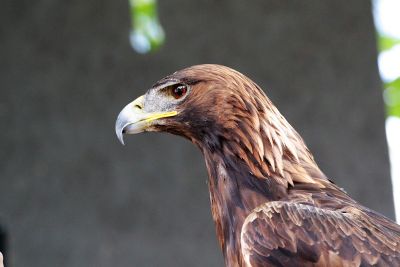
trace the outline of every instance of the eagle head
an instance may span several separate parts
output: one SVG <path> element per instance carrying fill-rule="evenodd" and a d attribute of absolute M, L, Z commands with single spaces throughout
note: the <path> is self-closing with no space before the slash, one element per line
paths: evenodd
<path fill-rule="evenodd" d="M 129 104 L 122 110 L 117 119 L 115 129 L 119 139 L 123 144 L 123 134 L 132 134 L 147 131 L 162 131 L 185 137 L 197 145 L 206 157 L 206 162 L 214 161 L 207 155 L 219 154 L 227 164 L 238 167 L 237 161 L 246 166 L 253 175 L 262 179 L 273 176 L 286 186 L 294 181 L 313 182 L 312 176 L 324 176 L 315 163 L 311 154 L 300 136 L 284 118 L 258 85 L 246 76 L 230 68 L 220 65 L 207 64 L 193 66 L 176 72 L 162 79 L 153 85 L 146 93 Z"/>
<path fill-rule="evenodd" d="M 259 112 L 266 109 L 265 105 L 266 97 L 260 88 L 246 76 L 230 68 L 219 65 L 206 64 L 193 66 L 176 72 L 162 79 L 156 83 L 144 94 L 126 106 L 120 113 L 117 119 L 115 129 L 119 140 L 123 143 L 123 134 L 133 134 L 148 131 L 160 131 L 167 132 L 185 137 L 200 146 L 206 145 L 208 149 L 219 145 L 220 140 L 228 136 L 239 127 L 260 130 Z"/>

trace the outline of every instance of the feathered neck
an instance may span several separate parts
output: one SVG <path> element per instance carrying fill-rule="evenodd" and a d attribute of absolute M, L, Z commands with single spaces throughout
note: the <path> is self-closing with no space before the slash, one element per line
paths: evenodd
<path fill-rule="evenodd" d="M 311 153 L 300 136 L 286 120 L 257 85 L 253 84 L 256 89 L 251 95 L 233 94 L 221 104 L 227 112 L 219 115 L 219 124 L 205 134 L 197 144 L 203 152 L 206 160 L 212 165 L 219 164 L 229 171 L 234 171 L 241 174 L 243 180 L 252 177 L 276 183 L 288 188 L 296 183 L 306 183 L 317 184 L 326 178 L 315 162 Z"/>
<path fill-rule="evenodd" d="M 240 241 L 235 233 L 239 233 L 244 220 L 253 209 L 266 202 L 279 200 L 288 196 L 290 189 L 298 184 L 311 184 L 318 187 L 324 188 L 322 181 L 326 179 L 314 161 L 312 156 L 301 138 L 271 103 L 269 109 L 255 110 L 248 108 L 253 116 L 244 116 L 236 115 L 232 128 L 227 128 L 230 124 L 226 122 L 223 127 L 214 128 L 206 134 L 198 144 L 204 155 L 209 176 L 209 187 L 213 219 L 216 225 L 217 234 L 225 259 L 232 259 L 240 263 L 239 255 L 235 253 L 240 246 Z"/>
<path fill-rule="evenodd" d="M 241 260 L 235 252 L 240 246 L 240 241 L 236 233 L 240 233 L 244 220 L 253 209 L 265 202 L 279 200 L 288 196 L 290 189 L 298 184 L 311 184 L 315 187 L 323 188 L 326 177 L 319 169 L 308 149 L 299 135 L 279 112 L 259 87 L 248 78 L 238 73 L 229 73 L 223 79 L 219 76 L 213 81 L 213 87 L 197 85 L 199 94 L 192 96 L 193 102 L 188 101 L 181 119 L 181 125 L 184 125 L 182 132 L 178 133 L 188 138 L 200 148 L 204 155 L 209 176 L 209 185 L 212 213 L 216 226 L 217 234 L 225 259 L 234 259 L 237 263 Z"/>

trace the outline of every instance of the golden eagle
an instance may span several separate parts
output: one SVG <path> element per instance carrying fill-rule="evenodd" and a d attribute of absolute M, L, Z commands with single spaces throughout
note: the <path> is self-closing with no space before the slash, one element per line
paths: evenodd
<path fill-rule="evenodd" d="M 185 137 L 199 147 L 204 156 L 208 173 L 212 215 L 216 226 L 217 237 L 223 253 L 226 266 L 400 266 L 400 226 L 387 218 L 359 204 L 328 179 L 319 168 L 301 137 L 284 118 L 258 85 L 242 74 L 225 66 L 207 64 L 194 66 L 179 71 L 160 80 L 142 96 L 126 106 L 120 113 L 116 122 L 116 134 L 122 143 L 122 135 L 150 131 L 166 132 Z"/>

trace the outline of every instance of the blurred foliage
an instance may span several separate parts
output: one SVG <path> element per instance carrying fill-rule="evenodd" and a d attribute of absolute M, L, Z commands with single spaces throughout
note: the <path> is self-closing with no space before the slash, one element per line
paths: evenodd
<path fill-rule="evenodd" d="M 397 39 L 386 35 L 380 34 L 379 35 L 379 50 L 380 52 L 388 50 L 394 47 L 395 45 L 400 44 L 400 39 Z"/>
<path fill-rule="evenodd" d="M 386 106 L 387 114 L 389 116 L 395 116 L 400 117 L 400 77 L 395 80 L 391 82 L 387 83 L 384 84 L 385 88 L 384 93 L 384 98 Z"/>
<path fill-rule="evenodd" d="M 130 6 L 130 11 L 132 27 L 132 30 L 130 34 L 130 38 L 131 44 L 135 51 L 139 53 L 146 53 L 156 51 L 164 42 L 165 37 L 164 32 L 158 18 L 157 7 L 157 0 L 129 0 Z"/>
<path fill-rule="evenodd" d="M 398 78 L 394 80 L 389 82 L 384 83 L 384 98 L 387 114 L 387 116 L 395 116 L 400 117 L 400 77 L 396 77 Z M 379 34 L 378 43 L 380 53 L 391 49 L 395 46 L 400 44 L 400 40 L 383 34 Z"/>

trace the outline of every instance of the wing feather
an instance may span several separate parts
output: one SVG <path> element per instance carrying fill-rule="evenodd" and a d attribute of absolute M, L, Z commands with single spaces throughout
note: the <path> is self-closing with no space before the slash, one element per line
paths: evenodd
<path fill-rule="evenodd" d="M 388 266 L 400 266 L 400 226 L 393 223 L 370 211 L 363 211 L 353 207 L 347 209 L 335 210 L 325 209 L 306 204 L 282 201 L 272 201 L 264 204 L 254 210 L 246 219 L 243 225 L 241 235 L 241 247 L 246 266 L 361 266 L 365 265 Z"/>

